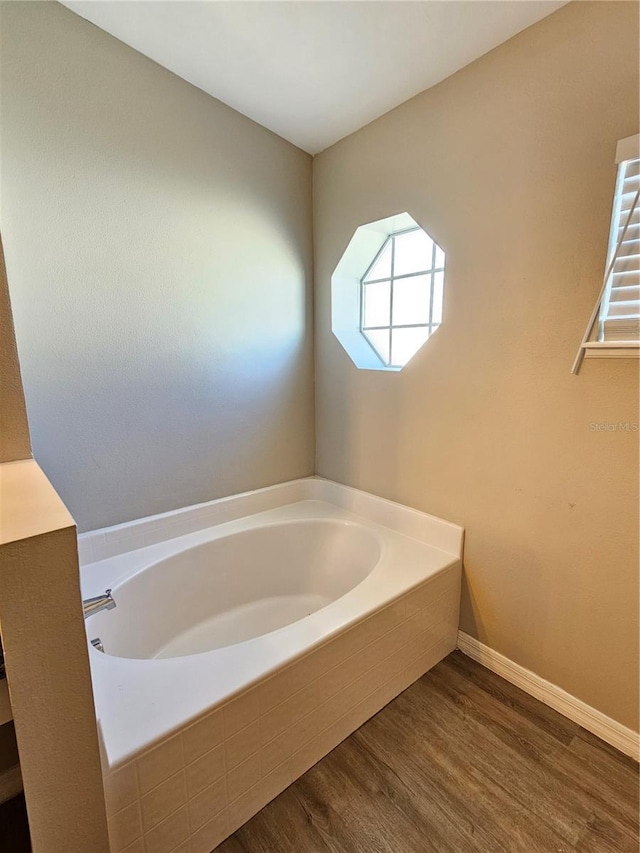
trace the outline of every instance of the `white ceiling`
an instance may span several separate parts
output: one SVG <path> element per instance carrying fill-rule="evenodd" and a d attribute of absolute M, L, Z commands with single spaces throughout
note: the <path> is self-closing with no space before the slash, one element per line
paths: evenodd
<path fill-rule="evenodd" d="M 411 97 L 438 82 L 565 4 L 556 0 L 368 0 L 198 0 L 134 0 L 62 0 L 65 6 L 171 71 L 308 152 L 315 154 Z"/>

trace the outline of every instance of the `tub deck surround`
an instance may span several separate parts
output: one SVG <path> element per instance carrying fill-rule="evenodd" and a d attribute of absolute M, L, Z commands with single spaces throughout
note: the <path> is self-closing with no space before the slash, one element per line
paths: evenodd
<path fill-rule="evenodd" d="M 239 494 L 78 535 L 79 561 L 82 566 L 126 553 L 215 525 L 237 520 L 269 510 L 305 500 L 317 500 L 326 502 L 454 555 L 462 555 L 463 529 L 459 526 L 411 508 L 317 476 L 311 476 Z"/>
<path fill-rule="evenodd" d="M 237 540 L 239 544 L 250 536 L 290 535 L 292 531 L 326 530 L 338 544 L 334 562 L 343 563 L 340 574 L 353 572 L 349 580 L 323 591 L 315 611 L 291 623 L 239 642 L 218 632 L 209 651 L 150 660 L 164 640 L 160 632 L 148 643 L 136 644 L 135 633 L 119 642 L 112 617 L 119 608 L 87 619 L 87 635 L 102 637 L 107 654 L 90 649 L 94 693 L 101 734 L 112 853 L 137 849 L 143 839 L 146 853 L 170 853 L 184 843 L 189 853 L 207 853 L 355 729 L 456 646 L 463 530 L 446 522 L 328 481 L 311 478 L 83 537 L 85 550 L 100 554 L 100 547 L 117 541 L 120 552 L 82 567 L 83 596 L 88 597 L 113 586 L 116 602 L 120 590 L 123 616 L 129 605 L 140 608 L 146 579 L 160 578 L 162 566 L 181 571 L 176 559 Z M 275 569 L 269 562 L 269 539 L 256 539 L 255 588 Z M 191 608 L 196 614 L 198 589 L 189 589 L 194 567 L 183 563 L 184 589 L 175 599 L 180 609 L 189 610 L 189 593 L 195 597 Z M 146 607 L 171 615 L 168 589 L 158 580 L 158 595 L 166 600 L 146 602 Z M 156 624 L 143 616 L 137 626 L 142 635 Z M 186 646 L 178 643 L 172 653 L 194 648 L 189 637 Z M 164 539 L 145 545 L 145 536 Z M 363 552 L 360 560 L 349 549 Z"/>

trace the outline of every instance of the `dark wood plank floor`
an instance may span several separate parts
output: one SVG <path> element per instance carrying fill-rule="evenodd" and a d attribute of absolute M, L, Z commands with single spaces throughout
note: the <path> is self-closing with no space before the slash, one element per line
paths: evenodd
<path fill-rule="evenodd" d="M 638 765 L 565 718 L 456 651 L 376 715 L 216 849 L 218 853 L 426 853 L 463 853 L 467 851 L 521 853 L 638 853 Z"/>

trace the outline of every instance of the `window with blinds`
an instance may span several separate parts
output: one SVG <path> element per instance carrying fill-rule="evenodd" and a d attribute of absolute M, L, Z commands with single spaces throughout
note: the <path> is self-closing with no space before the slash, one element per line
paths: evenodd
<path fill-rule="evenodd" d="M 600 309 L 598 341 L 624 341 L 639 342 L 640 336 L 640 159 L 637 155 L 619 162 L 607 261 L 606 265 L 608 278 Z M 623 149 L 632 147 L 620 145 L 618 155 L 624 157 L 627 152 Z"/>
<path fill-rule="evenodd" d="M 578 374 L 584 357 L 640 358 L 640 134 L 618 141 L 616 159 L 618 167 L 605 272 L 601 290 L 573 364 L 572 373 Z"/>

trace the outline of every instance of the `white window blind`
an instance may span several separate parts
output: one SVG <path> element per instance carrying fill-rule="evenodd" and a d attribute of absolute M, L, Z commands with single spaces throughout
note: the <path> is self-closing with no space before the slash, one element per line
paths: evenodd
<path fill-rule="evenodd" d="M 616 156 L 618 167 L 605 272 L 601 290 L 572 367 L 572 373 L 577 374 L 585 356 L 613 357 L 618 358 L 640 357 L 640 134 L 618 141 Z"/>
<path fill-rule="evenodd" d="M 623 159 L 619 162 L 607 261 L 608 279 L 601 304 L 598 340 L 603 341 L 628 341 L 639 342 L 640 336 L 640 157 Z M 624 157 L 627 152 L 620 146 L 619 156 Z"/>

